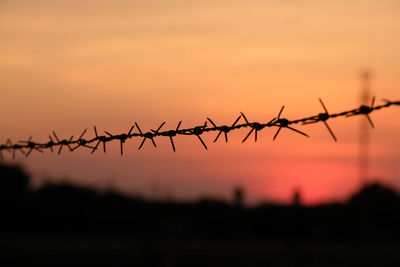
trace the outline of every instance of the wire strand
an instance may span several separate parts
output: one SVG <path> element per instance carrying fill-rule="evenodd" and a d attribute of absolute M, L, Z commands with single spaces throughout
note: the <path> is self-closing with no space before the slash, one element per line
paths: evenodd
<path fill-rule="evenodd" d="M 162 131 L 161 130 L 165 123 L 164 121 L 156 130 L 151 129 L 149 132 L 143 132 L 137 122 L 131 126 L 127 133 L 115 134 L 104 131 L 105 135 L 99 135 L 95 125 L 93 129 L 95 137 L 89 138 L 84 137 L 87 132 L 86 128 L 76 140 L 73 135 L 67 139 L 60 139 L 54 130 L 49 136 L 49 141 L 42 143 L 32 141 L 32 136 L 25 141 L 19 141 L 15 144 L 9 138 L 4 144 L 0 145 L 0 159 L 4 159 L 3 151 L 9 152 L 13 160 L 19 150 L 23 155 L 27 157 L 34 151 L 42 153 L 46 150 L 54 151 L 53 148 L 58 146 L 58 154 L 62 153 L 64 146 L 72 152 L 81 147 L 88 149 L 93 153 L 99 149 L 100 143 L 106 153 L 106 143 L 116 140 L 120 141 L 120 153 L 123 154 L 123 145 L 127 139 L 136 138 L 142 138 L 142 142 L 138 148 L 140 150 L 147 139 L 156 147 L 156 138 L 163 136 L 169 138 L 173 151 L 177 151 L 173 139 L 178 135 L 191 135 L 196 137 L 206 150 L 207 146 L 201 137 L 204 133 L 211 132 L 218 132 L 214 141 L 215 143 L 223 132 L 225 141 L 228 142 L 228 133 L 234 130 L 245 128 L 250 128 L 250 130 L 241 143 L 246 141 L 254 131 L 255 141 L 256 143 L 258 132 L 267 127 L 276 127 L 278 128 L 273 138 L 274 141 L 284 128 L 305 136 L 309 137 L 307 134 L 293 127 L 294 125 L 299 124 L 303 125 L 308 124 L 323 123 L 334 140 L 338 141 L 332 130 L 326 122 L 330 119 L 341 117 L 366 116 L 372 127 L 375 127 L 369 114 L 380 109 L 387 108 L 400 105 L 400 101 L 395 101 L 383 100 L 384 104 L 374 106 L 375 98 L 373 98 L 370 106 L 362 105 L 354 109 L 338 113 L 330 114 L 321 99 L 319 99 L 324 111 L 323 113 L 295 120 L 291 120 L 281 117 L 285 106 L 280 109 L 278 116 L 274 117 L 269 121 L 264 123 L 260 122 L 250 122 L 242 111 L 232 125 L 225 125 L 217 126 L 210 117 L 206 119 L 204 124 L 190 128 L 180 129 L 182 120 L 175 129 Z M 237 124 L 241 118 L 246 123 Z M 213 126 L 209 127 L 208 122 Z M 136 127 L 137 132 L 133 132 Z"/>

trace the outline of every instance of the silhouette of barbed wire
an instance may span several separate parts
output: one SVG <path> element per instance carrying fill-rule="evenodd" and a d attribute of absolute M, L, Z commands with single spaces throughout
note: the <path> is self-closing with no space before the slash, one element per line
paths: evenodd
<path fill-rule="evenodd" d="M 99 135 L 95 125 L 93 129 L 95 137 L 86 139 L 84 137 L 87 132 L 86 128 L 76 140 L 73 135 L 67 139 L 59 138 L 54 130 L 49 136 L 49 141 L 44 143 L 34 142 L 31 135 L 26 141 L 19 141 L 15 144 L 9 138 L 4 144 L 0 145 L 0 158 L 4 159 L 3 150 L 11 153 L 13 160 L 19 150 L 23 155 L 27 157 L 34 151 L 42 153 L 48 149 L 53 153 L 54 147 L 58 147 L 58 154 L 60 154 L 65 146 L 71 151 L 74 151 L 79 148 L 87 148 L 93 153 L 99 149 L 100 144 L 102 144 L 104 153 L 106 150 L 106 143 L 116 140 L 120 141 L 120 153 L 123 154 L 123 146 L 127 139 L 136 138 L 142 138 L 142 142 L 138 148 L 140 150 L 144 145 L 146 140 L 150 140 L 155 148 L 157 148 L 155 138 L 163 136 L 169 138 L 173 151 L 177 151 L 175 145 L 173 138 L 179 135 L 188 135 L 195 136 L 206 150 L 207 146 L 201 137 L 204 133 L 217 131 L 218 133 L 214 141 L 215 143 L 223 132 L 226 142 L 228 142 L 228 132 L 242 128 L 251 128 L 242 141 L 242 143 L 246 141 L 254 131 L 255 143 L 257 140 L 258 132 L 267 127 L 278 127 L 273 139 L 277 138 L 281 130 L 285 128 L 309 138 L 307 134 L 293 127 L 293 125 L 298 124 L 304 125 L 308 124 L 323 123 L 334 140 L 338 141 L 332 130 L 327 123 L 327 120 L 339 117 L 349 117 L 363 115 L 367 118 L 372 128 L 375 128 L 369 113 L 396 105 L 400 106 L 400 101 L 383 100 L 384 104 L 375 106 L 375 98 L 373 98 L 370 106 L 362 105 L 354 109 L 334 114 L 329 113 L 324 103 L 319 99 L 324 111 L 323 113 L 295 120 L 291 120 L 281 117 L 285 106 L 282 106 L 277 116 L 265 123 L 259 122 L 250 122 L 242 111 L 239 116 L 232 125 L 222 125 L 218 126 L 211 118 L 206 118 L 204 124 L 190 128 L 180 129 L 182 122 L 181 120 L 175 129 L 171 130 L 161 131 L 166 122 L 162 122 L 160 126 L 155 130 L 151 129 L 144 133 L 136 121 L 130 128 L 128 132 L 120 134 L 112 134 L 108 131 L 104 131 L 105 135 Z M 237 124 L 242 117 L 245 123 Z M 136 128 L 139 132 L 132 132 Z M 212 125 L 210 128 L 208 122 Z"/>

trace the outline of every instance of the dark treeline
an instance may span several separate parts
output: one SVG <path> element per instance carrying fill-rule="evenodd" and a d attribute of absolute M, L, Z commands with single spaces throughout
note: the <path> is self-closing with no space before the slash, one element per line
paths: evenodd
<path fill-rule="evenodd" d="M 337 241 L 366 240 L 377 240 L 397 242 L 400 238 L 400 198 L 397 192 L 377 184 L 368 185 L 355 195 L 345 204 L 333 204 L 314 207 L 303 207 L 299 205 L 273 205 L 265 204 L 250 208 L 242 207 L 240 203 L 232 204 L 216 200 L 204 200 L 193 203 L 152 202 L 137 198 L 131 198 L 113 193 L 102 194 L 90 189 L 65 184 L 59 185 L 48 185 L 34 191 L 29 189 L 29 177 L 21 168 L 1 165 L 0 170 L 0 204 L 1 212 L 0 231 L 10 234 L 25 233 L 64 233 L 82 235 L 101 234 L 143 236 L 151 236 L 155 238 L 175 237 L 230 238 L 281 240 L 295 239 Z"/>
<path fill-rule="evenodd" d="M 63 254 L 65 267 L 75 263 L 67 260 L 77 255 L 95 253 L 95 263 L 99 265 L 118 262 L 119 266 L 128 257 L 132 257 L 131 262 L 139 266 L 202 266 L 212 263 L 219 263 L 214 266 L 243 266 L 242 262 L 249 262 L 250 266 L 270 264 L 279 267 L 283 258 L 286 266 L 303 266 L 297 264 L 302 254 L 310 256 L 304 262 L 304 266 L 312 266 L 312 262 L 322 263 L 326 266 L 344 266 L 342 262 L 351 262 L 350 266 L 382 263 L 382 258 L 389 262 L 400 263 L 400 250 L 396 250 L 400 245 L 400 197 L 398 193 L 386 187 L 376 184 L 369 185 L 353 196 L 344 204 L 332 204 L 313 207 L 304 207 L 295 202 L 293 205 L 275 205 L 266 203 L 255 207 L 245 207 L 240 204 L 241 192 L 235 191 L 236 202 L 231 203 L 215 200 L 205 200 L 188 203 L 164 202 L 153 202 L 138 198 L 131 198 L 113 193 L 100 193 L 90 189 L 65 184 L 59 185 L 48 185 L 36 190 L 31 190 L 29 186 L 29 177 L 20 167 L 0 165 L 0 260 L 5 259 L 10 263 L 17 259 L 25 263 L 26 258 L 20 258 L 21 254 L 51 265 Z M 364 250 L 349 250 L 347 246 L 355 247 L 359 244 L 387 244 L 391 250 L 371 248 L 372 253 L 366 255 Z M 323 252 L 316 253 L 315 247 L 306 249 L 301 253 L 296 249 L 303 244 L 331 244 L 322 246 Z M 128 249 L 121 240 L 138 240 Z M 194 264 L 198 257 L 199 250 L 203 253 L 199 265 Z M 56 236 L 58 241 L 43 241 Z M 274 244 L 260 248 L 261 244 Z M 152 260 L 163 260 L 151 264 Z M 195 247 L 193 255 L 190 246 Z M 325 261 L 329 255 L 332 261 Z M 120 240 L 113 244 L 111 240 Z M 167 243 L 156 243 L 163 240 Z M 283 248 L 278 244 L 285 244 Z"/>

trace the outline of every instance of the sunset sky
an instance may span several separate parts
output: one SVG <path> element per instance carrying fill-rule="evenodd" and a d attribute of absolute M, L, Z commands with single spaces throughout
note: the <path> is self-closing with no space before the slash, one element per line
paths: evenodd
<path fill-rule="evenodd" d="M 0 0 L 0 144 L 10 138 L 14 141 L 27 139 L 31 134 L 35 141 L 47 142 L 49 133 L 54 129 L 60 137 L 78 136 L 86 127 L 90 136 L 94 136 L 92 126 L 114 133 L 126 132 L 136 120 L 145 131 L 166 121 L 165 129 L 173 129 L 181 119 L 183 128 L 203 124 L 206 117 L 211 117 L 217 124 L 232 124 L 242 110 L 251 121 L 268 122 L 285 105 L 284 116 L 291 120 L 323 112 L 318 100 L 321 96 L 331 113 L 354 108 L 360 103 L 361 71 L 368 68 L 371 72 L 371 89 L 380 104 L 382 98 L 400 100 L 400 2 L 395 0 L 323 1 L 312 0 L 292 1 L 181 0 L 115 1 L 96 0 L 64 1 L 40 0 Z M 251 138 L 245 144 L 240 143 L 249 130 L 240 130 L 230 133 L 230 141 L 227 145 L 222 138 L 214 144 L 215 133 L 206 134 L 204 138 L 210 149 L 205 151 L 195 136 L 175 137 L 177 152 L 173 153 L 168 138 L 157 138 L 158 149 L 154 149 L 149 142 L 138 152 L 139 139 L 126 141 L 124 157 L 120 156 L 118 142 L 108 144 L 108 154 L 99 151 L 92 155 L 83 149 L 58 155 L 34 153 L 28 158 L 19 155 L 15 161 L 35 174 L 35 186 L 51 181 L 65 181 L 149 197 L 191 200 L 206 196 L 230 199 L 233 187 L 243 186 L 249 204 L 265 201 L 289 202 L 294 190 L 301 190 L 304 203 L 309 204 L 345 199 L 359 187 L 357 156 L 360 117 L 345 119 L 341 118 L 328 121 L 339 140 L 336 144 L 322 124 L 296 127 L 311 135 L 310 139 L 284 129 L 277 139 L 271 142 L 276 129 L 263 129 L 256 144 Z M 384 182 L 400 189 L 400 108 L 394 107 L 371 114 L 377 128 L 371 131 L 370 179 Z"/>

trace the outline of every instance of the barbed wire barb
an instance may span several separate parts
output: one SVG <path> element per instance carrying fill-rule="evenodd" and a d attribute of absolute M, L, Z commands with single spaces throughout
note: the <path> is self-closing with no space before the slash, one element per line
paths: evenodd
<path fill-rule="evenodd" d="M 281 115 L 285 107 L 286 106 L 282 106 L 282 107 L 278 115 L 277 120 L 276 122 L 279 127 L 276 133 L 273 138 L 273 140 L 275 140 L 282 128 L 287 128 L 293 131 L 303 135 L 307 137 L 309 137 L 307 134 L 294 128 L 289 126 L 290 122 L 288 119 L 284 118 L 280 118 Z"/>
<path fill-rule="evenodd" d="M 87 129 L 83 130 L 76 140 L 73 135 L 68 139 L 61 139 L 54 130 L 48 135 L 49 141 L 42 143 L 33 141 L 32 135 L 26 140 L 21 140 L 14 144 L 9 137 L 4 144 L 0 144 L 0 158 L 2 161 L 5 157 L 4 151 L 11 153 L 11 158 L 15 159 L 17 150 L 27 158 L 35 151 L 43 154 L 47 149 L 54 153 L 54 148 L 58 147 L 57 154 L 61 154 L 65 145 L 72 152 L 80 147 L 89 149 L 91 154 L 97 151 L 101 142 L 103 145 L 103 152 L 106 153 L 106 143 L 116 140 L 120 142 L 120 154 L 124 155 L 124 145 L 127 139 L 140 138 L 141 142 L 138 148 L 140 150 L 147 139 L 151 140 L 154 147 L 158 148 L 155 139 L 162 136 L 168 137 L 174 152 L 176 151 L 174 138 L 178 135 L 190 135 L 195 136 L 207 151 L 208 148 L 201 136 L 205 133 L 210 132 L 218 132 L 213 142 L 215 143 L 223 133 L 226 143 L 228 143 L 228 135 L 231 131 L 243 128 L 251 128 L 242 141 L 243 144 L 254 131 L 254 141 L 257 142 L 258 136 L 258 132 L 268 127 L 279 127 L 272 138 L 275 140 L 285 127 L 288 129 L 309 138 L 308 134 L 293 127 L 292 125 L 297 124 L 304 125 L 322 122 L 325 126 L 335 142 L 337 142 L 337 138 L 329 125 L 328 126 L 327 120 L 339 117 L 365 116 L 373 129 L 375 126 L 370 115 L 374 111 L 395 106 L 400 106 L 400 101 L 394 101 L 383 99 L 384 104 L 379 105 L 375 105 L 375 97 L 373 97 L 369 106 L 362 105 L 354 109 L 337 113 L 329 113 L 323 101 L 319 97 L 319 101 L 324 111 L 315 115 L 294 120 L 281 117 L 286 106 L 282 106 L 277 117 L 273 117 L 270 121 L 265 123 L 259 122 L 250 122 L 245 114 L 242 111 L 232 125 L 218 125 L 208 116 L 203 125 L 182 129 L 182 121 L 180 121 L 175 129 L 161 131 L 166 122 L 162 122 L 156 130 L 152 129 L 144 133 L 136 122 L 130 127 L 128 133 L 114 134 L 104 130 L 105 135 L 100 135 L 96 126 L 93 126 L 94 138 L 86 138 L 87 134 Z M 243 117 L 244 123 L 240 124 L 239 121 Z M 138 132 L 134 132 L 135 127 Z"/>
<path fill-rule="evenodd" d="M 182 122 L 183 121 L 180 121 L 177 126 L 174 132 L 174 130 L 170 130 L 166 133 L 167 137 L 168 135 L 172 146 L 173 151 L 176 152 L 175 146 L 174 144 L 173 137 L 176 136 L 177 133 Z"/>
<path fill-rule="evenodd" d="M 336 143 L 337 141 L 337 139 L 331 128 L 329 126 L 326 120 L 330 118 L 329 113 L 326 107 L 321 98 L 319 98 L 319 101 L 323 108 L 325 112 L 326 113 L 319 113 L 317 118 L 313 121 L 311 121 L 303 123 L 304 124 L 311 124 L 316 123 L 320 121 L 324 123 L 325 126 Z"/>

